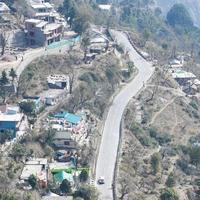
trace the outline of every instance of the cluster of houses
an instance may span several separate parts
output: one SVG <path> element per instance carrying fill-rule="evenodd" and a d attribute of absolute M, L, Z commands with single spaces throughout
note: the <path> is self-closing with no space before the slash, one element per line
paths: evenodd
<path fill-rule="evenodd" d="M 43 0 L 30 0 L 30 6 L 29 19 L 25 20 L 25 30 L 27 43 L 30 45 L 38 45 L 45 46 L 57 41 L 60 41 L 64 33 L 64 29 L 66 28 L 67 24 L 64 18 L 55 10 L 53 5 L 50 3 Z"/>
<path fill-rule="evenodd" d="M 191 72 L 186 71 L 183 69 L 184 65 L 184 57 L 182 56 L 180 56 L 175 59 L 174 59 L 169 63 L 170 65 L 170 72 L 172 75 L 172 76 L 178 83 L 181 87 L 184 92 L 189 95 L 195 95 L 195 94 L 200 92 L 200 81 L 196 76 L 196 75 Z"/>
<path fill-rule="evenodd" d="M 60 112 L 58 113 L 51 114 L 48 118 L 49 125 L 48 129 L 50 128 L 54 130 L 53 133 L 52 146 L 54 150 L 54 154 L 53 154 L 51 159 L 49 160 L 46 158 L 29 158 L 25 163 L 18 184 L 22 189 L 27 190 L 31 189 L 28 181 L 30 176 L 33 175 L 36 177 L 39 188 L 47 188 L 48 182 L 51 179 L 58 187 L 65 179 L 69 181 L 72 187 L 74 186 L 77 179 L 83 168 L 78 168 L 78 161 L 80 157 L 79 153 L 78 148 L 79 141 L 77 136 L 82 136 L 85 140 L 87 129 L 84 114 L 74 114 L 66 112 Z M 89 170 L 88 168 L 84 168 L 85 170 Z"/>

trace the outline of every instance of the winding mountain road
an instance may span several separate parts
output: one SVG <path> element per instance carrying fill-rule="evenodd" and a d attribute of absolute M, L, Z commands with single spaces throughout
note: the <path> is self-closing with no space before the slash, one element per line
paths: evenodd
<path fill-rule="evenodd" d="M 112 187 L 113 177 L 116 159 L 118 148 L 119 140 L 120 132 L 119 134 L 120 128 L 120 124 L 123 113 L 126 106 L 132 97 L 136 95 L 143 86 L 143 84 L 147 82 L 153 73 L 154 69 L 151 63 L 142 58 L 135 50 L 132 46 L 124 33 L 117 31 L 111 31 L 111 35 L 113 35 L 116 39 L 117 43 L 123 46 L 123 48 L 129 51 L 130 58 L 138 69 L 138 73 L 135 78 L 122 89 L 114 99 L 112 104 L 110 108 L 106 119 L 102 136 L 102 139 L 97 160 L 96 171 L 96 178 L 95 183 L 97 183 L 98 178 L 102 175 L 105 179 L 105 184 L 101 185 L 96 184 L 96 186 L 100 193 L 100 200 L 112 200 L 113 198 Z"/>

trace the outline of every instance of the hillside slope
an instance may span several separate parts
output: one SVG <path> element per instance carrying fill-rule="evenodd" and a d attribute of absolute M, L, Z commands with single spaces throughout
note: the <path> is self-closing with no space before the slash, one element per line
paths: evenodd
<path fill-rule="evenodd" d="M 200 7 L 200 1 L 198 0 L 166 0 L 168 1 L 164 0 L 155 0 L 157 6 L 161 7 L 162 10 L 164 15 L 166 15 L 166 14 L 172 6 L 176 3 L 181 3 L 185 5 L 193 19 L 196 26 L 200 27 L 200 22 L 199 20 L 200 16 L 200 11 L 199 13 Z"/>

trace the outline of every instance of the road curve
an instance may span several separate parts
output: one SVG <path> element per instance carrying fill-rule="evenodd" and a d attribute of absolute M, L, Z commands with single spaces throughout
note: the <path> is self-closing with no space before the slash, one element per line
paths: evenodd
<path fill-rule="evenodd" d="M 138 69 L 138 73 L 136 77 L 122 89 L 114 99 L 112 104 L 110 108 L 106 119 L 102 136 L 102 139 L 97 160 L 96 171 L 96 176 L 95 184 L 100 176 L 105 176 L 105 185 L 96 185 L 96 186 L 100 193 L 100 200 L 113 200 L 112 185 L 113 177 L 118 147 L 119 139 L 120 122 L 125 108 L 128 103 L 132 97 L 136 95 L 143 86 L 144 83 L 146 83 L 153 73 L 154 69 L 151 63 L 143 59 L 135 50 L 131 45 L 125 34 L 118 31 L 112 31 L 111 33 L 116 39 L 117 43 L 122 45 L 124 49 L 129 51 L 130 58 Z"/>

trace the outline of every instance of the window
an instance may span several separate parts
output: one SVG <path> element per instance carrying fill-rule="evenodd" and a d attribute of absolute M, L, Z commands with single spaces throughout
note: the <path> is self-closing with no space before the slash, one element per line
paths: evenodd
<path fill-rule="evenodd" d="M 34 36 L 34 32 L 31 31 L 29 34 L 31 34 L 29 35 L 33 37 Z"/>
<path fill-rule="evenodd" d="M 70 142 L 69 141 L 64 141 L 64 145 L 68 145 L 66 146 L 70 145 Z"/>

